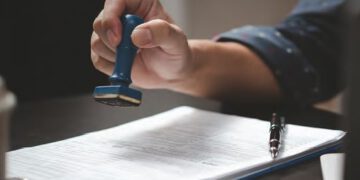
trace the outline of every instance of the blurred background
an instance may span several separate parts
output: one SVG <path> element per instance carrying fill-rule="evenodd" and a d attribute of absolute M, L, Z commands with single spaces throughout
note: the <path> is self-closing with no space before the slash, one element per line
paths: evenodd
<path fill-rule="evenodd" d="M 92 22 L 102 7 L 103 0 L 89 1 L 83 0 L 71 1 L 67 0 L 63 1 L 35 0 L 31 1 L 22 0 L 18 1 L 8 0 L 2 0 L 2 9 L 4 20 L 1 27 L 2 34 L 1 41 L 1 49 L 0 74 L 6 79 L 8 87 L 16 94 L 21 102 L 25 101 L 64 96 L 90 92 L 95 85 L 104 81 L 105 77 L 94 70 L 90 63 L 89 45 L 92 28 Z"/>
<path fill-rule="evenodd" d="M 253 25 L 273 25 L 278 23 L 290 13 L 292 9 L 296 4 L 298 0 L 220 0 L 161 0 L 162 3 L 174 19 L 177 24 L 185 31 L 189 38 L 211 38 L 217 34 L 236 27 L 250 24 Z"/>

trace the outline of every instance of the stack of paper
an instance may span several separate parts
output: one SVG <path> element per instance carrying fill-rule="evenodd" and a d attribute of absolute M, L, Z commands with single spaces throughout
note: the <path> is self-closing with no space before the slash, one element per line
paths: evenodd
<path fill-rule="evenodd" d="M 321 154 L 338 145 L 345 133 L 340 131 L 298 126 L 294 125 L 287 125 L 287 132 L 283 140 L 283 150 L 275 161 L 269 155 L 269 122 L 260 120 L 222 114 L 200 110 L 188 107 L 180 107 L 169 111 L 113 128 L 92 133 L 62 141 L 34 147 L 22 149 L 8 153 L 8 177 L 23 177 L 34 180 L 96 179 L 177 179 L 238 178 L 252 176 L 267 172 L 294 161 L 305 158 L 314 153 Z"/>

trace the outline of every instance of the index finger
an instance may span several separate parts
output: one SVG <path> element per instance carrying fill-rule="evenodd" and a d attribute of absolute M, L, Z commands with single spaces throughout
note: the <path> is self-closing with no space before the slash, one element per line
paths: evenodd
<path fill-rule="evenodd" d="M 119 17 L 124 13 L 125 9 L 125 1 L 123 0 L 106 0 L 105 2 L 103 11 L 101 25 L 102 23 L 103 32 L 105 36 L 112 47 L 116 47 L 116 46 L 120 40 L 121 36 L 121 30 L 122 32 L 121 23 Z"/>
<path fill-rule="evenodd" d="M 102 26 L 105 30 L 105 33 L 107 37 L 107 41 L 114 47 L 120 42 L 122 29 L 121 24 L 119 17 L 125 13 L 129 13 L 134 14 L 142 18 L 146 21 L 153 19 L 161 19 L 169 21 L 173 21 L 171 19 L 165 11 L 159 1 L 160 0 L 106 0 L 104 7 L 102 21 Z"/>

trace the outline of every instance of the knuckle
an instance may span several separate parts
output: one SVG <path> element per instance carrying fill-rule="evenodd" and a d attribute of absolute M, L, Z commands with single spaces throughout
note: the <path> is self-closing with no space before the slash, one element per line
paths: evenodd
<path fill-rule="evenodd" d="M 168 22 L 162 19 L 155 19 L 153 21 L 155 24 L 164 25 L 170 24 Z"/>
<path fill-rule="evenodd" d="M 98 60 L 99 55 L 95 52 L 92 50 L 91 51 L 91 60 L 94 65 L 95 65 L 95 64 Z"/>
<path fill-rule="evenodd" d="M 99 32 L 102 26 L 101 24 L 101 20 L 98 18 L 96 18 L 93 23 L 93 29 L 95 32 Z"/>
<path fill-rule="evenodd" d="M 113 18 L 107 17 L 109 18 L 102 18 L 101 24 L 102 28 L 107 29 L 111 28 L 115 21 L 118 21 L 118 19 L 116 19 L 114 20 Z"/>
<path fill-rule="evenodd" d="M 175 25 L 172 24 L 171 26 L 172 32 L 177 33 L 177 35 L 183 38 L 184 39 L 186 39 L 186 37 L 185 33 L 179 26 Z"/>
<path fill-rule="evenodd" d="M 91 61 L 94 62 L 97 55 L 96 54 L 96 53 L 91 50 L 90 57 L 91 55 Z"/>
<path fill-rule="evenodd" d="M 102 42 L 100 39 L 101 38 L 94 38 L 91 43 L 91 50 L 93 50 L 95 52 L 99 52 L 100 47 Z"/>
<path fill-rule="evenodd" d="M 91 51 L 91 59 L 92 63 L 95 68 L 99 67 L 101 59 L 100 60 L 100 56 L 98 56 L 95 52 Z"/>
<path fill-rule="evenodd" d="M 184 32 L 179 26 L 175 25 L 171 25 L 174 31 L 178 32 L 180 34 L 186 34 Z"/>
<path fill-rule="evenodd" d="M 93 65 L 95 66 L 98 60 L 98 58 L 99 56 L 95 53 L 92 51 L 91 54 L 91 60 Z"/>
<path fill-rule="evenodd" d="M 157 29 L 161 31 L 161 35 L 162 34 L 165 36 L 170 36 L 173 32 L 173 30 L 170 24 L 170 23 L 167 22 L 167 21 L 159 19 L 155 19 L 157 20 L 154 20 L 154 23 Z"/>
<path fill-rule="evenodd" d="M 98 55 L 93 61 L 93 66 L 94 64 L 95 69 L 100 70 L 102 70 L 104 67 L 104 63 Z"/>
<path fill-rule="evenodd" d="M 102 21 L 102 17 L 103 11 L 101 11 L 97 17 L 95 19 L 92 25 L 94 30 L 97 32 L 100 31 L 102 22 L 100 21 Z"/>

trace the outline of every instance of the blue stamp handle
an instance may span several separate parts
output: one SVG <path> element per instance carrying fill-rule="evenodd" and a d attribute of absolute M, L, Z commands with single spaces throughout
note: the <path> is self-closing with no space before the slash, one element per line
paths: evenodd
<path fill-rule="evenodd" d="M 134 15 L 126 14 L 121 17 L 122 29 L 122 36 L 120 44 L 117 46 L 116 53 L 116 57 L 115 68 L 113 73 L 109 78 L 110 83 L 113 85 L 120 85 L 128 87 L 132 82 L 131 77 L 131 71 L 134 59 L 136 55 L 137 51 L 138 48 L 134 45 L 131 39 L 131 35 L 136 26 L 140 25 L 141 24 L 145 22 L 139 17 Z"/>

